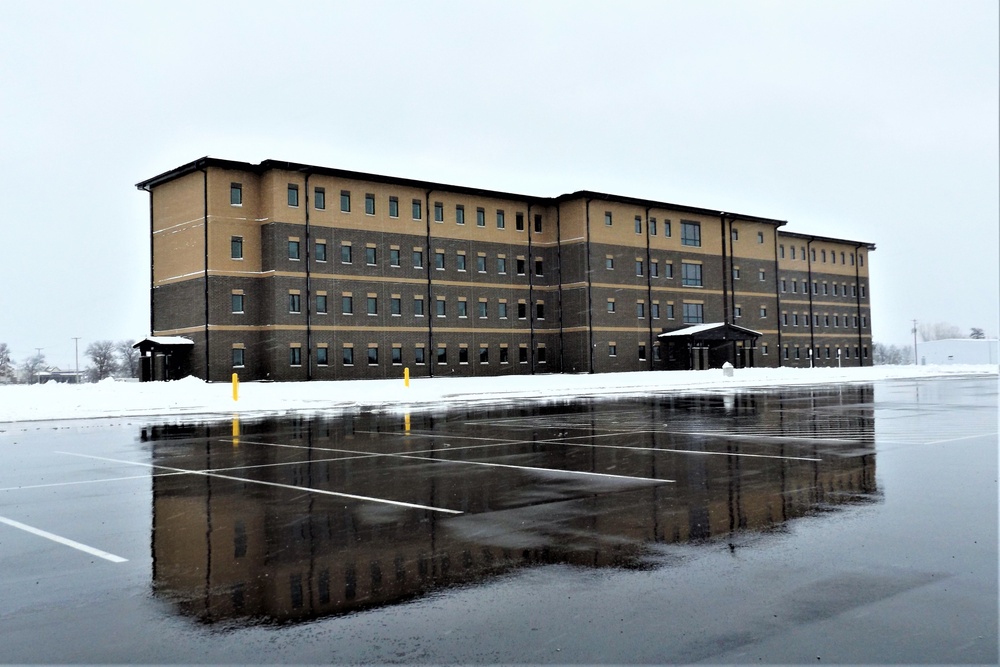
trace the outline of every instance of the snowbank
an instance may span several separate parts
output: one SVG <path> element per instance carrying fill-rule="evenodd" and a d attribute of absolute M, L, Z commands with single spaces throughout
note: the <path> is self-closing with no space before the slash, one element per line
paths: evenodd
<path fill-rule="evenodd" d="M 886 379 L 998 373 L 997 365 L 946 365 L 938 366 L 884 366 L 860 368 L 774 369 L 737 369 L 731 377 L 724 377 L 722 370 L 519 376 L 483 378 L 413 378 L 407 389 L 402 379 L 326 382 L 272 383 L 240 383 L 239 400 L 234 402 L 230 383 L 208 383 L 192 378 L 166 383 L 148 383 L 105 381 L 95 384 L 73 385 L 50 383 L 42 385 L 0 385 L 0 423 L 8 422 L 113 417 L 194 415 L 215 416 L 278 414 L 293 411 L 343 410 L 361 408 L 409 410 L 475 402 L 495 402 L 619 394 L 644 394 L 656 391 L 683 391 L 876 381 Z"/>

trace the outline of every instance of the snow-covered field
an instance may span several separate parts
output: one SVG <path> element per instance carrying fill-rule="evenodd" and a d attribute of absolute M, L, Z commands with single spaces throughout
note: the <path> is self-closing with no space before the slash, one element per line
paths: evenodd
<path fill-rule="evenodd" d="M 472 402 L 494 402 L 620 394 L 644 394 L 655 391 L 699 391 L 738 388 L 840 383 L 954 375 L 998 375 L 998 365 L 946 365 L 938 366 L 885 366 L 858 368 L 776 369 L 736 369 L 731 377 L 725 377 L 722 370 L 561 375 L 514 376 L 486 378 L 412 378 L 407 388 L 402 379 L 355 381 L 282 383 L 240 383 L 238 401 L 233 400 L 231 383 L 208 383 L 192 378 L 166 383 L 144 383 L 107 380 L 93 385 L 0 385 L 0 423 L 7 422 L 115 417 L 192 415 L 207 416 L 256 415 L 366 407 L 391 410 L 441 407 Z"/>

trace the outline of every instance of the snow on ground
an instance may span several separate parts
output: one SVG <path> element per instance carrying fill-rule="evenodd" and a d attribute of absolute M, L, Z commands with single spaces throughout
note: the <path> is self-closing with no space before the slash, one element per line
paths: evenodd
<path fill-rule="evenodd" d="M 407 388 L 402 379 L 277 383 L 240 383 L 238 401 L 233 400 L 231 383 L 207 383 L 191 377 L 180 381 L 143 383 L 108 380 L 93 384 L 0 385 L 0 423 L 9 422 L 110 417 L 198 415 L 204 417 L 254 416 L 289 412 L 356 409 L 411 410 L 446 407 L 459 404 L 622 394 L 646 394 L 656 391 L 707 391 L 754 387 L 867 382 L 886 379 L 998 373 L 998 365 L 945 365 L 796 369 L 735 369 L 731 377 L 725 377 L 722 370 L 549 375 L 464 378 L 412 378 Z"/>

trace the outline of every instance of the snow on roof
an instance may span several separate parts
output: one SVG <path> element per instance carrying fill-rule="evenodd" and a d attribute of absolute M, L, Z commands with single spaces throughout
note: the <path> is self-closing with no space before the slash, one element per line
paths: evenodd
<path fill-rule="evenodd" d="M 193 345 L 193 341 L 189 339 L 181 337 L 163 336 L 149 336 L 137 342 L 132 347 L 136 347 L 141 343 L 146 341 L 162 345 Z"/>
<path fill-rule="evenodd" d="M 723 322 L 716 322 L 714 323 L 709 323 L 694 325 L 674 331 L 659 334 L 658 337 L 686 336 L 693 335 L 727 325 Z M 740 326 L 730 324 L 729 326 L 734 328 L 757 336 L 761 335 L 760 333 Z"/>

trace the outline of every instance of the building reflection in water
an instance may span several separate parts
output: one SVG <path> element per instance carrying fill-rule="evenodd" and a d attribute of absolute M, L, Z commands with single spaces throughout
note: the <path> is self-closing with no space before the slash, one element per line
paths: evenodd
<path fill-rule="evenodd" d="M 403 601 L 444 586 L 477 582 L 514 568 L 556 563 L 593 567 L 650 567 L 658 544 L 710 541 L 741 532 L 778 530 L 788 520 L 840 506 L 877 501 L 871 385 L 856 385 L 830 389 L 575 401 L 413 414 L 368 414 L 269 419 L 243 424 L 237 443 L 230 424 L 148 427 L 141 433 L 153 461 L 153 584 L 155 593 L 202 622 L 291 622 Z M 410 507 L 313 492 L 309 489 L 414 504 Z"/>

